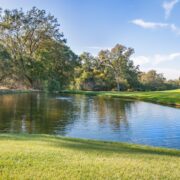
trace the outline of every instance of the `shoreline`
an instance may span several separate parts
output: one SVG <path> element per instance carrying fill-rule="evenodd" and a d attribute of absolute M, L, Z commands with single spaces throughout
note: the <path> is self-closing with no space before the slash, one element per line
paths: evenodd
<path fill-rule="evenodd" d="M 59 93 L 70 94 L 78 94 L 87 95 L 98 96 L 102 96 L 113 97 L 130 99 L 134 100 L 138 100 L 142 101 L 147 102 L 158 104 L 168 106 L 179 108 L 180 108 L 180 89 L 177 90 L 161 91 L 137 92 L 126 92 L 100 91 L 78 91 L 68 90 L 62 91 Z"/>
<path fill-rule="evenodd" d="M 25 89 L 0 89 L 0 95 L 11 94 L 24 93 L 38 92 L 42 92 L 40 90 L 28 89 L 23 90 Z"/>
<path fill-rule="evenodd" d="M 137 147 L 145 149 L 153 149 L 158 151 L 162 151 L 175 152 L 179 153 L 179 157 L 180 155 L 180 149 L 167 147 L 159 146 L 155 146 L 143 144 L 139 144 L 127 142 L 116 141 L 104 140 L 99 140 L 86 138 L 82 138 L 66 136 L 59 135 L 47 134 L 38 134 L 20 133 L 0 133 L 0 141 L 5 138 L 5 139 L 7 138 L 9 140 L 18 140 L 23 139 L 30 138 L 34 139 L 43 137 L 44 138 L 50 138 L 50 140 L 54 138 L 54 139 L 67 141 L 82 142 L 82 143 L 84 142 L 99 143 L 105 145 L 111 145 L 111 146 L 115 145 L 124 146 Z"/>
<path fill-rule="evenodd" d="M 57 92 L 43 92 L 42 90 L 26 89 L 28 90 L 16 89 L 0 89 L 0 95 L 8 94 L 25 93 L 30 93 L 37 92 L 48 93 L 59 94 L 57 93 L 64 94 L 78 94 L 82 95 L 99 96 L 115 97 L 120 98 L 136 100 L 153 103 L 168 106 L 178 108 L 180 108 L 180 89 L 175 90 L 163 91 L 158 91 L 138 92 L 128 92 L 122 91 L 124 92 L 110 91 L 92 91 L 72 90 L 64 90 Z"/>

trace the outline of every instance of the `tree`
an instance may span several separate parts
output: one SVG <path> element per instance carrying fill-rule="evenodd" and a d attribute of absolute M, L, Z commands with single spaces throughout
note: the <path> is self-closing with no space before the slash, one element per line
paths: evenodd
<path fill-rule="evenodd" d="M 46 14 L 45 10 L 40 10 L 35 7 L 25 13 L 21 10 L 13 9 L 15 10 L 5 10 L 0 12 L 0 45 L 4 47 L 7 51 L 10 56 L 9 58 L 11 62 L 12 66 L 15 70 L 14 72 L 21 77 L 25 77 L 29 82 L 32 87 L 37 78 L 34 74 L 39 70 L 39 66 L 41 66 L 40 59 L 37 57 L 37 53 L 44 43 L 52 40 L 60 43 L 64 43 L 63 34 L 59 32 L 59 25 L 56 18 L 50 14 Z"/>
<path fill-rule="evenodd" d="M 138 67 L 135 67 L 133 63 L 130 59 L 131 55 L 135 52 L 134 51 L 132 48 L 128 48 L 122 45 L 118 44 L 116 46 L 109 51 L 109 50 L 101 50 L 98 56 L 100 63 L 111 70 L 111 72 L 113 75 L 117 85 L 117 89 L 118 91 L 121 90 L 120 84 L 125 80 L 131 79 L 129 77 L 130 73 L 134 72 L 134 74 L 138 74 L 136 72 L 138 71 Z"/>
<path fill-rule="evenodd" d="M 52 91 L 53 90 L 59 90 L 64 88 L 68 86 L 70 82 L 74 77 L 74 73 L 75 67 L 79 66 L 79 59 L 77 55 L 73 53 L 71 49 L 67 46 L 65 44 L 54 41 L 52 41 L 45 44 L 44 43 L 44 47 L 38 52 L 38 56 L 42 59 L 42 67 L 44 68 L 41 68 L 36 76 L 40 76 L 40 79 L 44 79 L 43 80 L 48 83 L 46 85 L 48 90 Z"/>
<path fill-rule="evenodd" d="M 163 74 L 158 74 L 155 70 L 151 70 L 146 73 L 144 72 L 140 74 L 140 83 L 141 81 L 142 85 L 146 86 L 144 88 L 148 90 L 161 90 L 166 89 L 165 84 L 166 79 L 164 78 Z"/>
<path fill-rule="evenodd" d="M 72 88 L 76 89 L 91 90 L 110 90 L 112 89 L 114 85 L 114 81 L 111 79 L 113 78 L 110 72 L 109 73 L 109 69 L 104 66 L 102 66 L 98 58 L 90 54 L 91 53 L 84 52 L 84 53 L 80 55 L 80 66 L 76 67 L 75 71 L 74 82 Z"/>
<path fill-rule="evenodd" d="M 96 60 L 90 53 L 84 52 L 84 53 L 80 55 L 80 63 L 79 67 L 76 68 L 74 80 L 75 82 L 75 88 L 80 89 L 85 89 L 92 90 L 94 88 L 95 84 L 95 76 L 94 71 L 96 68 L 97 64 Z"/>
<path fill-rule="evenodd" d="M 1 44 L 0 47 L 0 82 L 1 82 L 3 81 L 5 77 L 10 76 L 12 72 L 11 69 L 12 69 L 11 65 L 10 61 L 9 63 L 10 56 L 6 50 Z"/>

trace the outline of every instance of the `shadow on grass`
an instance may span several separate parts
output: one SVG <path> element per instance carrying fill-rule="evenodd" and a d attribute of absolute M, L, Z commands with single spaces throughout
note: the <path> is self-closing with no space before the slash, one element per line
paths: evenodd
<path fill-rule="evenodd" d="M 5 135 L 0 135 L 0 141 L 4 140 L 21 141 L 25 142 L 30 141 L 41 142 L 45 143 L 45 146 L 49 146 L 53 147 L 58 148 L 62 147 L 74 150 L 83 151 L 89 153 L 109 154 L 110 153 L 124 154 L 133 155 L 156 155 L 180 157 L 180 150 L 168 149 L 151 147 L 138 145 L 123 143 L 106 142 L 100 141 L 88 140 L 71 138 L 61 137 L 46 135 L 27 135 L 25 134 L 21 135 L 3 134 Z"/>
<path fill-rule="evenodd" d="M 62 146 L 68 148 L 69 148 L 80 151 L 92 152 L 93 151 L 103 153 L 116 153 L 131 154 L 144 155 L 142 154 L 157 155 L 172 156 L 179 157 L 180 159 L 180 151 L 167 149 L 160 148 L 156 148 L 145 146 L 131 144 L 121 143 L 120 143 L 100 142 L 87 140 L 82 141 L 80 140 L 76 140 L 76 141 L 69 139 L 65 139 L 66 142 L 62 142 L 59 144 L 55 144 L 55 146 Z"/>

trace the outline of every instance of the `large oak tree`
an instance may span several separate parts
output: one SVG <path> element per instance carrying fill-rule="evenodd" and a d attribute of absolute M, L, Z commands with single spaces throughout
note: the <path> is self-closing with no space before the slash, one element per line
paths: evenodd
<path fill-rule="evenodd" d="M 134 66 L 133 62 L 130 58 L 134 52 L 135 51 L 131 48 L 128 48 L 122 45 L 118 44 L 115 47 L 110 50 L 103 50 L 99 52 L 98 58 L 102 65 L 103 65 L 109 68 L 114 77 L 114 79 L 116 82 L 118 91 L 122 89 L 121 88 L 120 85 L 122 81 L 126 80 L 130 82 L 130 79 L 136 77 L 137 77 L 138 71 L 138 66 Z M 132 77 L 129 77 L 130 76 Z"/>
<path fill-rule="evenodd" d="M 41 59 L 37 57 L 37 53 L 43 46 L 45 44 L 49 41 L 54 41 L 58 43 L 63 44 L 65 41 L 63 37 L 63 34 L 59 32 L 59 25 L 56 18 L 50 14 L 47 14 L 44 10 L 40 10 L 35 7 L 33 7 L 30 11 L 24 12 L 21 10 L 13 9 L 15 10 L 5 10 L 0 12 L 0 44 L 7 52 L 9 54 L 11 63 L 13 68 L 11 73 L 14 73 L 19 76 L 25 78 L 29 81 L 30 85 L 33 86 L 34 82 L 37 80 L 36 71 L 39 71 L 39 67 Z"/>

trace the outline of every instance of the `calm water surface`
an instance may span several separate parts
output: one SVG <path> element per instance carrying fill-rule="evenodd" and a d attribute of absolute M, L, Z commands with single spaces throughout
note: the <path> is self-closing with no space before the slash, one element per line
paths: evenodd
<path fill-rule="evenodd" d="M 120 141 L 157 146 L 161 146 L 180 149 L 180 109 L 158 105 L 150 103 L 129 100 L 125 100 L 117 98 L 98 97 L 78 95 L 47 95 L 34 93 L 32 94 L 26 94 L 4 95 L 0 95 L 0 133 L 10 133 L 35 133 L 52 134 L 75 137 L 103 140 Z"/>

